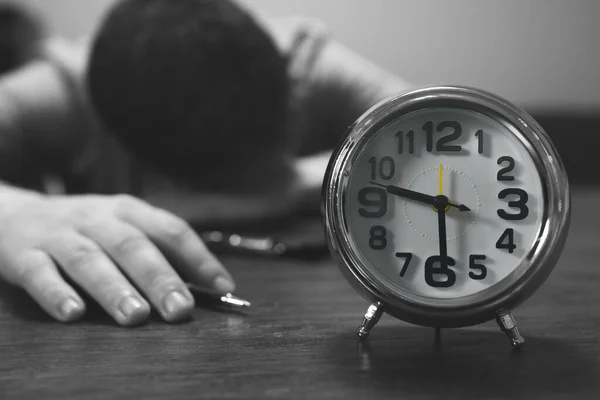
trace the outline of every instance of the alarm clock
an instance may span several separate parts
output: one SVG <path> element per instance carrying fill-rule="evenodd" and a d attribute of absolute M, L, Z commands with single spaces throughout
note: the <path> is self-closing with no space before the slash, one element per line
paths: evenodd
<path fill-rule="evenodd" d="M 360 339 L 366 338 L 384 312 L 409 323 L 440 329 L 471 326 L 495 319 L 516 348 L 524 344 L 511 311 L 534 293 L 543 283 L 556 265 L 566 240 L 570 218 L 570 189 L 565 169 L 551 140 L 540 125 L 522 109 L 491 93 L 473 88 L 454 86 L 417 88 L 383 101 L 371 108 L 352 125 L 332 155 L 323 184 L 322 211 L 325 232 L 330 249 L 349 283 L 371 303 L 357 332 Z"/>

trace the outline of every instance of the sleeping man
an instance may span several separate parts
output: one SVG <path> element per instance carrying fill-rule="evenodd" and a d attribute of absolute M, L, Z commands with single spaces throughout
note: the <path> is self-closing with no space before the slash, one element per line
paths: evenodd
<path fill-rule="evenodd" d="M 62 322 L 74 321 L 85 315 L 86 305 L 79 291 L 91 296 L 119 325 L 130 326 L 146 321 L 152 307 L 168 323 L 188 317 L 195 304 L 186 281 L 222 294 L 235 291 L 234 279 L 189 226 L 189 220 L 212 222 L 260 220 L 318 204 L 321 182 L 331 149 L 355 119 L 377 102 L 407 89 L 408 84 L 356 55 L 332 39 L 322 25 L 306 19 L 269 19 L 257 16 L 230 0 L 122 0 L 113 5 L 91 40 L 73 43 L 59 38 L 47 38 L 40 43 L 41 57 L 0 78 L 0 234 L 0 278 L 25 289 L 49 315 Z M 177 208 L 168 203 L 175 196 Z"/>

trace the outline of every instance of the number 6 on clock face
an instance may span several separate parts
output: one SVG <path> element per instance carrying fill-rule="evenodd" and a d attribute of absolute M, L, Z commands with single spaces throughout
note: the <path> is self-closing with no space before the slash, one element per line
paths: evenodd
<path fill-rule="evenodd" d="M 492 319 L 502 307 L 512 308 L 539 287 L 555 264 L 564 243 L 569 216 L 569 190 L 564 169 L 552 144 L 541 128 L 525 112 L 490 94 L 468 88 L 443 87 L 422 89 L 407 93 L 376 106 L 355 123 L 332 158 L 324 186 L 324 216 L 327 236 L 343 271 L 357 290 L 393 315 L 408 321 L 430 326 L 464 326 Z"/>

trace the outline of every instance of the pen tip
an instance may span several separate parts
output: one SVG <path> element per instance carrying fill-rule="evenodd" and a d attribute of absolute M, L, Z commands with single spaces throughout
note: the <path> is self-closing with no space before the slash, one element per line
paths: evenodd
<path fill-rule="evenodd" d="M 222 301 L 227 304 L 234 307 L 241 308 L 247 308 L 251 306 L 250 302 L 246 300 L 233 295 L 229 293 L 222 297 Z"/>

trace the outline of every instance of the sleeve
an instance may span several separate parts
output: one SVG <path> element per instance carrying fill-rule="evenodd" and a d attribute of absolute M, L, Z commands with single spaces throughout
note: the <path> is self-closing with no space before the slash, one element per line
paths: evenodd
<path fill-rule="evenodd" d="M 323 24 L 303 17 L 285 21 L 280 20 L 271 24 L 279 28 L 273 30 L 273 34 L 288 58 L 290 79 L 292 86 L 292 96 L 290 108 L 290 129 L 296 141 L 297 155 L 302 156 L 332 149 L 355 120 L 379 101 L 409 89 L 411 85 L 407 82 L 361 57 L 333 39 Z"/>

